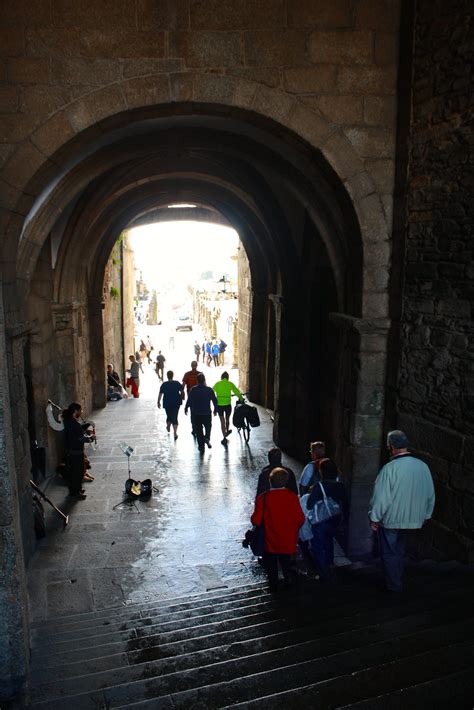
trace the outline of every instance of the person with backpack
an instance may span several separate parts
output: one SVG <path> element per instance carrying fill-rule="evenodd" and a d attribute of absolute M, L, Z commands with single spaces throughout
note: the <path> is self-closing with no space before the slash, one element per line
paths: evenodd
<path fill-rule="evenodd" d="M 310 448 L 311 462 L 305 466 L 301 475 L 299 483 L 299 491 L 301 496 L 309 492 L 310 487 L 312 486 L 314 482 L 320 480 L 319 467 L 319 463 L 326 455 L 326 447 L 324 442 L 320 441 L 315 441 L 310 444 Z"/>
<path fill-rule="evenodd" d="M 319 472 L 320 480 L 315 481 L 306 502 L 308 513 L 308 518 L 311 523 L 313 536 L 311 542 L 313 555 L 317 565 L 321 582 L 328 582 L 331 578 L 330 568 L 334 563 L 334 540 L 342 522 L 348 520 L 348 500 L 344 485 L 340 478 L 340 473 L 335 462 L 329 458 L 323 458 L 319 463 Z"/>

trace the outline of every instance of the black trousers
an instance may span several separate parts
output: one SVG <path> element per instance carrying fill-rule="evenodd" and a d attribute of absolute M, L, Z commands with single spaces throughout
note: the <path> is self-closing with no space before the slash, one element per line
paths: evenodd
<path fill-rule="evenodd" d="M 206 439 L 209 439 L 211 431 L 212 423 L 212 414 L 193 414 L 192 417 L 192 423 L 194 432 L 196 435 L 199 448 L 202 449 L 204 446 Z"/>
<path fill-rule="evenodd" d="M 85 470 L 84 461 L 84 454 L 67 454 L 66 459 L 67 479 L 70 495 L 77 495 L 82 488 L 82 482 Z"/>
<path fill-rule="evenodd" d="M 290 577 L 290 570 L 293 556 L 289 554 L 284 554 L 265 552 L 263 556 L 264 565 L 268 576 L 270 587 L 275 588 L 278 586 L 278 564 L 280 564 L 285 580 L 289 581 Z"/>

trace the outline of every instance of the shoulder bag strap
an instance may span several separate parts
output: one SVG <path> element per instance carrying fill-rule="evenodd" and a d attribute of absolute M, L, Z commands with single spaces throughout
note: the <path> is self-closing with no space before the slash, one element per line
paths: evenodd
<path fill-rule="evenodd" d="M 321 489 L 323 497 L 324 504 L 329 515 L 331 516 L 331 512 L 328 504 L 328 500 L 323 486 L 321 482 L 319 482 L 319 485 Z"/>

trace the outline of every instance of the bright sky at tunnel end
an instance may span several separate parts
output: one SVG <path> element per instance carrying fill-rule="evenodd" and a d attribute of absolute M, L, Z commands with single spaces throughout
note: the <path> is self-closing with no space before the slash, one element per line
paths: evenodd
<path fill-rule="evenodd" d="M 198 280 L 203 272 L 211 271 L 217 274 L 236 274 L 237 264 L 231 257 L 236 255 L 239 242 L 238 233 L 232 228 L 208 223 L 189 221 L 174 221 L 142 226 L 131 229 L 128 233 L 129 242 L 134 251 L 136 268 L 141 270 L 145 281 L 152 287 L 171 282 L 185 284 Z"/>

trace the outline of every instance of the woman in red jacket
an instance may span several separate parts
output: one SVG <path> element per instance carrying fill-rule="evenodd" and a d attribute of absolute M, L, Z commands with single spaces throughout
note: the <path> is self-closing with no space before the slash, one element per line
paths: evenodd
<path fill-rule="evenodd" d="M 270 590 L 275 592 L 278 587 L 278 562 L 280 564 L 286 583 L 290 581 L 290 568 L 292 556 L 296 555 L 298 532 L 305 519 L 297 495 L 285 487 L 288 481 L 288 473 L 284 468 L 276 467 L 270 474 L 270 490 L 258 496 L 255 503 L 255 508 L 251 518 L 252 525 L 264 525 L 265 549 L 263 557 L 264 564 L 268 575 Z"/>

